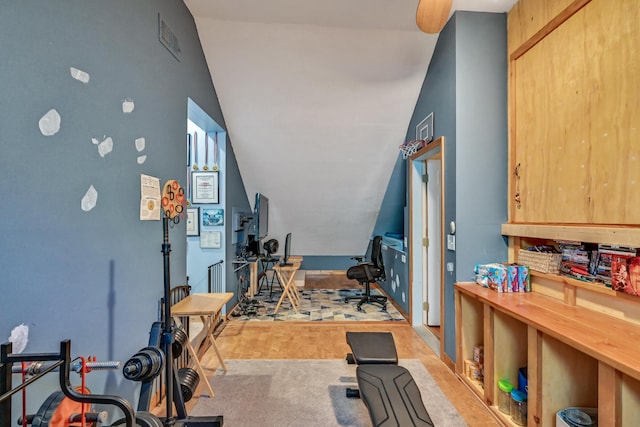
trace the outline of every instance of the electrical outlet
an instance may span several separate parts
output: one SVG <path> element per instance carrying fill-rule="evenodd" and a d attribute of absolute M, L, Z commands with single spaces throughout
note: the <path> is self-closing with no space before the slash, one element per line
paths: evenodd
<path fill-rule="evenodd" d="M 449 262 L 446 264 L 446 268 L 448 272 L 453 272 L 454 270 L 454 264 L 453 262 Z"/>

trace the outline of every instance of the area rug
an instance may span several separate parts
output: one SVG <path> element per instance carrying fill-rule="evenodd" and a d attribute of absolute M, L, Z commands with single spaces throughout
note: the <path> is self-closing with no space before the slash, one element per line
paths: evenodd
<path fill-rule="evenodd" d="M 371 425 L 367 410 L 361 399 L 346 397 L 346 387 L 357 387 L 354 365 L 350 365 L 344 360 L 230 360 L 226 361 L 228 372 L 220 371 L 210 379 L 215 394 L 213 398 L 201 397 L 189 414 L 196 416 L 222 415 L 226 427 L 266 427 L 335 426 L 362 427 Z M 450 427 L 467 426 L 465 422 L 439 388 L 421 362 L 416 359 L 402 359 L 399 364 L 409 370 L 420 390 L 424 404 L 435 426 Z"/>
<path fill-rule="evenodd" d="M 301 299 L 297 314 L 293 309 L 287 298 L 275 314 L 275 308 L 282 292 L 275 293 L 270 297 L 268 292 L 254 297 L 254 302 L 244 305 L 239 305 L 229 317 L 229 321 L 402 321 L 406 320 L 398 310 L 389 301 L 386 312 L 377 304 L 362 304 L 362 310 L 357 310 L 358 299 L 345 303 L 345 297 L 353 297 L 361 294 L 363 290 L 357 289 L 300 289 Z M 371 294 L 376 295 L 382 295 L 378 290 L 372 289 Z"/>

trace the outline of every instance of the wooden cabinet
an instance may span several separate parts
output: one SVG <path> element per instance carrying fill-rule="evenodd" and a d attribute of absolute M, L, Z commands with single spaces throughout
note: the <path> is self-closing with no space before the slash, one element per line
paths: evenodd
<path fill-rule="evenodd" d="M 506 426 L 514 425 L 507 416 L 497 410 L 497 380 L 508 379 L 516 385 L 518 368 L 528 367 L 528 426 L 554 426 L 557 411 L 570 406 L 597 407 L 599 411 L 599 426 L 640 426 L 640 356 L 638 350 L 640 339 L 640 325 L 610 316 L 584 307 L 572 306 L 548 296 L 534 292 L 530 293 L 501 294 L 471 283 L 457 283 L 455 287 L 457 342 L 456 371 L 463 382 L 475 392 Z M 484 345 L 484 385 L 480 386 L 468 378 L 464 370 L 464 360 L 472 357 L 475 345 Z"/>
<path fill-rule="evenodd" d="M 509 237 L 509 262 L 516 262 L 518 250 L 532 240 L 566 240 L 640 247 L 640 166 L 640 104 L 635 99 L 640 87 L 640 59 L 636 53 L 640 45 L 637 0 L 519 0 L 508 15 L 509 87 L 509 164 L 508 223 L 503 225 L 502 234 Z M 455 284 L 456 324 L 456 372 L 506 426 L 512 422 L 497 410 L 497 381 L 505 378 L 516 384 L 518 367 L 528 367 L 528 426 L 554 426 L 557 411 L 570 406 L 598 407 L 600 426 L 640 426 L 640 298 L 615 292 L 601 284 L 585 283 L 562 276 L 532 272 L 532 293 L 503 295 L 471 283 Z M 471 358 L 475 345 L 484 345 L 484 385 L 475 384 L 464 374 L 464 360 Z"/>
<path fill-rule="evenodd" d="M 539 223 L 640 225 L 640 167 L 640 104 L 635 100 L 640 87 L 640 60 L 636 53 L 640 45 L 640 31 L 637 0 L 520 0 L 508 14 L 510 69 L 509 85 L 510 157 L 510 221 L 518 223 Z M 517 192 L 519 203 L 514 202 Z"/>

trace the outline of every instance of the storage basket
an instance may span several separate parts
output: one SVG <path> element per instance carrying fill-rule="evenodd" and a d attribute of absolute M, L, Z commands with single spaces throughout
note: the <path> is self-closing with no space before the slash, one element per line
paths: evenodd
<path fill-rule="evenodd" d="M 539 272 L 557 274 L 559 271 L 559 267 L 561 262 L 562 256 L 561 254 L 537 252 L 520 249 L 518 253 L 518 264 L 527 266 L 531 269 Z"/>

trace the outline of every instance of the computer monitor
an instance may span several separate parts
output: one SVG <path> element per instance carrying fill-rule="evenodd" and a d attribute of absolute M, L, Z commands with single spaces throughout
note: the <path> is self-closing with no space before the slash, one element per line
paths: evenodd
<path fill-rule="evenodd" d="M 293 264 L 287 262 L 290 256 L 291 237 L 291 233 L 288 233 L 286 236 L 285 242 L 284 255 L 280 264 L 280 265 L 284 266 L 288 265 L 292 265 Z"/>
<path fill-rule="evenodd" d="M 258 242 L 263 239 L 267 236 L 268 232 L 268 222 L 269 200 L 267 197 L 260 193 L 256 193 L 255 206 L 254 210 L 255 212 L 254 216 L 255 226 L 255 238 Z"/>

